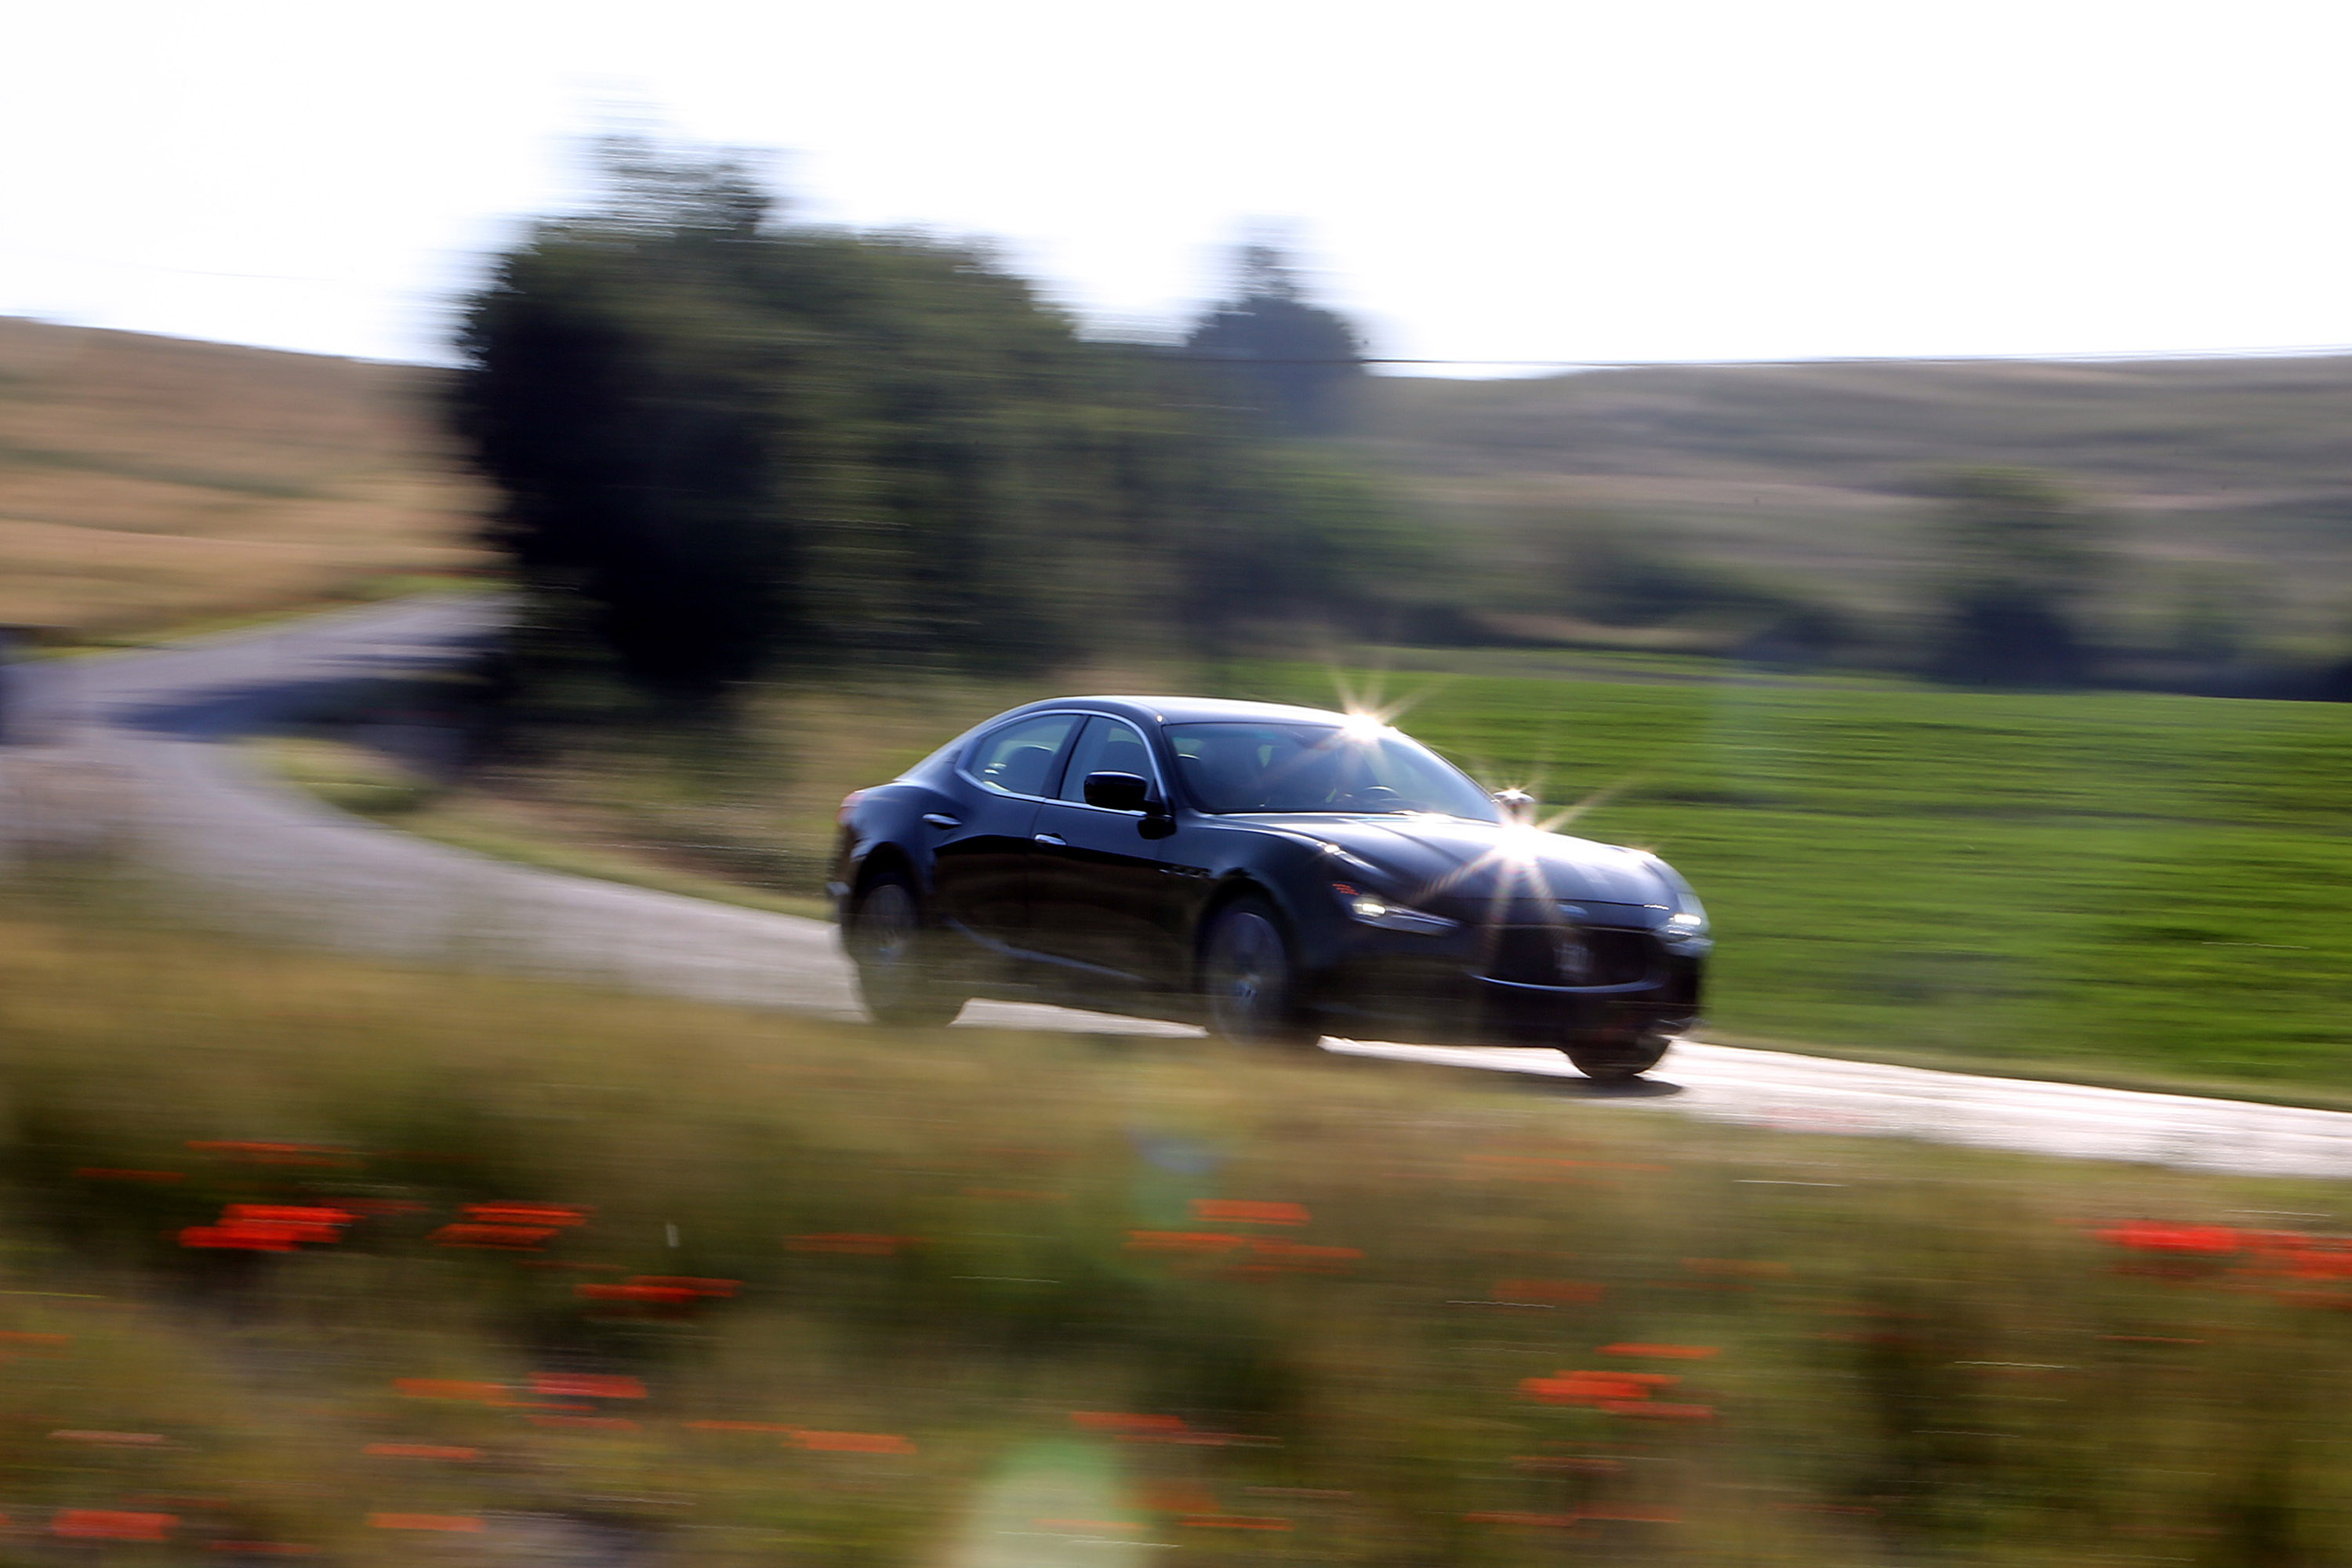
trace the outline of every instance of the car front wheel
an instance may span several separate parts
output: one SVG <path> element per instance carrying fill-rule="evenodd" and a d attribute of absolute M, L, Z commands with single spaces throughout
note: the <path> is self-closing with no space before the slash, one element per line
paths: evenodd
<path fill-rule="evenodd" d="M 877 1024 L 908 1027 L 943 1026 L 955 1019 L 966 1000 L 940 972 L 934 955 L 936 937 L 923 925 L 919 898 L 911 883 L 900 873 L 883 873 L 864 889 L 854 906 L 845 935 L 862 1000 L 870 1017 Z"/>
<path fill-rule="evenodd" d="M 1217 1037 L 1241 1045 L 1312 1046 L 1320 1036 L 1305 1019 L 1297 970 L 1288 942 L 1271 908 L 1256 899 L 1244 899 L 1218 910 L 1206 933 L 1202 947 L 1201 984 L 1209 1026 Z"/>
<path fill-rule="evenodd" d="M 1562 1051 L 1583 1076 L 1598 1082 L 1625 1082 L 1640 1076 L 1657 1065 L 1672 1044 L 1672 1037 L 1663 1033 L 1644 1033 L 1624 1040 L 1561 1047 Z"/>

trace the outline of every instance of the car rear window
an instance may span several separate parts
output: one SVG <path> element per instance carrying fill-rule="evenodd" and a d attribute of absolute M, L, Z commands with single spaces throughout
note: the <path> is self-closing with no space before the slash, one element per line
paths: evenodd
<path fill-rule="evenodd" d="M 1014 721 L 982 738 L 964 764 L 965 771 L 985 786 L 1001 793 L 1022 795 L 1047 795 L 1055 783 L 1055 769 L 1064 744 L 1081 716 L 1063 712 Z"/>

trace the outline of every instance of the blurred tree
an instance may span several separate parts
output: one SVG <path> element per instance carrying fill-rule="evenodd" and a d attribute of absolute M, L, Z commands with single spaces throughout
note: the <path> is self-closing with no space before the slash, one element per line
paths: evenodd
<path fill-rule="evenodd" d="M 2263 596 L 2261 582 L 2248 571 L 2208 563 L 2182 568 L 2177 574 L 2178 586 L 2168 652 L 2186 662 L 2210 667 L 2226 667 L 2245 662 L 2253 647 L 2256 629 L 2263 620 Z"/>
<path fill-rule="evenodd" d="M 523 577 L 541 654 L 600 650 L 635 683 L 679 699 L 708 700 L 767 670 L 853 658 L 1017 670 L 1140 639 L 1215 652 L 1253 626 L 1345 615 L 1384 594 L 1380 574 L 1403 525 L 1328 473 L 1317 479 L 1272 446 L 1253 416 L 1202 394 L 1199 366 L 1133 347 L 1088 342 L 984 252 L 904 236 L 863 236 L 782 223 L 774 203 L 734 162 L 665 159 L 638 142 L 604 147 L 605 203 L 584 216 L 540 224 L 503 258 L 465 315 L 453 423 L 502 499 L 488 531 Z"/>
<path fill-rule="evenodd" d="M 2352 703 L 2352 658 L 2340 657 L 2327 660 L 2307 677 L 2306 690 L 2290 692 L 2285 695 L 2306 696 L 2319 700 Z"/>
<path fill-rule="evenodd" d="M 804 614 L 793 595 L 805 531 L 776 516 L 774 489 L 783 457 L 762 405 L 791 354 L 761 325 L 738 287 L 767 209 L 731 168 L 712 168 L 698 185 L 615 159 L 609 170 L 623 201 L 587 221 L 544 226 L 500 261 L 488 288 L 472 302 L 459 342 L 471 365 L 457 385 L 456 424 L 503 497 L 490 536 L 512 555 L 529 584 L 562 601 L 637 679 L 667 690 L 706 692 L 751 672 Z"/>
<path fill-rule="evenodd" d="M 1186 339 L 1186 353 L 1223 365 L 1228 384 L 1237 387 L 1247 403 L 1287 436 L 1318 436 L 1337 433 L 1348 419 L 1348 395 L 1363 375 L 1363 344 L 1344 317 L 1307 302 L 1288 260 L 1272 246 L 1255 243 L 1241 247 L 1237 254 L 1236 298 L 1202 317 Z"/>
<path fill-rule="evenodd" d="M 2105 528 L 2100 518 L 2054 477 L 2030 469 L 1983 468 L 1954 470 L 1934 480 L 1928 491 L 1940 501 L 1933 527 L 1945 556 L 1945 572 L 1932 590 L 1939 609 L 1928 652 L 1928 671 L 1937 679 L 1966 684 L 2037 687 L 2079 686 L 2090 679 L 2093 660 L 2077 622 L 2082 604 L 2095 588 L 2108 561 L 2099 543 Z"/>
<path fill-rule="evenodd" d="M 1507 572 L 1486 586 L 1490 601 L 1524 614 L 1570 617 L 1603 626 L 1634 628 L 1670 626 L 1711 634 L 1724 650 L 1773 663 L 1811 663 L 1829 657 L 1857 640 L 1851 619 L 1841 608 L 1798 584 L 1724 563 L 1655 517 L 1540 508 L 1510 513 L 1496 553 L 1510 563 Z"/>

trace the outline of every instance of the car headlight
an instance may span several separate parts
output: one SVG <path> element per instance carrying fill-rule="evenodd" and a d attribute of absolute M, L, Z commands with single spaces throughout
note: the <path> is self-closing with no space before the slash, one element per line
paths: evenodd
<path fill-rule="evenodd" d="M 1667 914 L 1664 926 L 1658 926 L 1658 939 L 1670 947 L 1689 947 L 1690 943 L 1707 942 L 1707 917 L 1695 910 L 1675 910 L 1672 914 Z"/>
<path fill-rule="evenodd" d="M 1364 892 L 1350 884 L 1334 882 L 1331 888 L 1352 920 L 1381 929 L 1433 935 L 1457 929 L 1459 921 L 1395 904 L 1376 895 Z"/>
<path fill-rule="evenodd" d="M 1644 858 L 1665 887 L 1672 900 L 1672 912 L 1653 930 L 1655 935 L 1671 949 L 1703 955 L 1711 946 L 1709 922 L 1703 905 L 1688 883 L 1660 857 L 1644 852 Z"/>
<path fill-rule="evenodd" d="M 1684 951 L 1703 950 L 1709 945 L 1709 925 L 1703 910 L 1697 907 L 1696 899 L 1685 898 L 1684 905 L 1655 929 L 1655 933 L 1668 947 Z"/>

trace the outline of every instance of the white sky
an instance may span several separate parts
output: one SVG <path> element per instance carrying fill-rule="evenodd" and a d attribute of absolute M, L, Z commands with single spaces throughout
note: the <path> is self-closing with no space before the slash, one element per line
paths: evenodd
<path fill-rule="evenodd" d="M 778 174 L 811 217 L 995 237 L 1013 264 L 1094 321 L 1173 325 L 1221 286 L 1224 249 L 1252 220 L 1287 220 L 1324 292 L 1392 356 L 1576 361 L 2168 352 L 2352 342 L 2352 94 L 2343 85 L 2352 8 L 2339 4 L 2063 0 L 1566 0 L 1544 3 L 1135 0 L 80 0 L 14 9 L 0 70 L 0 313 L 387 359 L 437 357 L 452 296 L 522 216 L 578 199 L 580 138 L 618 109 L 648 110 L 686 138 L 779 150 Z"/>

